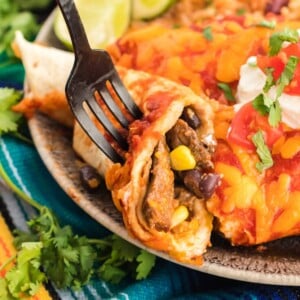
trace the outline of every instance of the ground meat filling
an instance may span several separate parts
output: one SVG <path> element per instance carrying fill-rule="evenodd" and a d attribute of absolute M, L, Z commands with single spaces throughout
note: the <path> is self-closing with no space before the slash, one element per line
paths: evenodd
<path fill-rule="evenodd" d="M 192 170 L 177 172 L 178 176 L 186 187 L 187 188 L 198 197 L 201 198 L 207 199 L 211 197 L 220 179 L 219 175 L 213 172 L 213 164 L 211 158 L 211 154 L 207 145 L 200 140 L 195 130 L 197 128 L 192 128 L 185 120 L 179 119 L 174 127 L 168 132 L 167 137 L 167 142 L 170 148 L 173 149 L 180 145 L 184 145 L 188 147 L 191 151 L 196 161 L 196 167 Z M 200 127 L 202 122 L 197 122 Z"/>

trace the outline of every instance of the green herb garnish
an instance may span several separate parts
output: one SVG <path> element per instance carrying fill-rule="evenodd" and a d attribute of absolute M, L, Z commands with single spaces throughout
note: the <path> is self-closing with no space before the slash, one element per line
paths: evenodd
<path fill-rule="evenodd" d="M 21 114 L 14 112 L 11 110 L 12 106 L 18 103 L 22 96 L 22 93 L 13 89 L 9 88 L 0 88 L 0 135 L 10 132 L 16 132 L 18 128 L 18 122 L 21 118 Z"/>
<path fill-rule="evenodd" d="M 272 68 L 266 68 L 265 70 L 267 78 L 266 77 L 266 82 L 263 88 L 263 90 L 266 94 L 270 89 L 271 87 L 275 84 L 273 74 L 274 69 Z"/>
<path fill-rule="evenodd" d="M 269 113 L 269 109 L 267 105 L 265 103 L 265 94 L 260 94 L 253 100 L 252 104 L 255 109 L 256 110 L 263 115 L 265 115 Z"/>
<path fill-rule="evenodd" d="M 11 48 L 11 44 L 15 36 L 15 31 L 21 31 L 26 39 L 30 40 L 34 39 L 40 28 L 40 13 L 44 13 L 49 10 L 54 3 L 54 0 L 0 0 L 0 54 L 4 56 L 6 60 L 4 64 L 11 64 L 16 62 L 17 60 Z"/>
<path fill-rule="evenodd" d="M 204 28 L 202 33 L 206 40 L 210 41 L 214 40 L 213 39 L 212 29 L 211 26 L 206 27 Z"/>
<path fill-rule="evenodd" d="M 236 13 L 238 16 L 242 16 L 246 14 L 247 10 L 244 8 L 240 8 L 236 10 Z"/>
<path fill-rule="evenodd" d="M 270 40 L 270 49 L 269 54 L 272 56 L 277 55 L 280 50 L 284 42 L 288 42 L 295 43 L 299 41 L 299 34 L 297 30 L 293 29 L 289 29 L 285 28 L 283 31 L 279 32 L 275 32 L 275 33 L 271 35 Z"/>
<path fill-rule="evenodd" d="M 12 111 L 12 107 L 20 101 L 23 95 L 23 93 L 14 89 L 10 88 L 0 88 L 0 135 L 8 133 L 28 143 L 32 142 L 24 135 L 20 131 L 20 124 L 23 119 L 21 114 Z"/>
<path fill-rule="evenodd" d="M 274 20 L 269 21 L 267 20 L 262 20 L 261 22 L 256 25 L 256 26 L 261 27 L 269 28 L 270 29 L 274 29 L 276 26 L 276 21 Z"/>
<path fill-rule="evenodd" d="M 279 98 L 282 93 L 284 89 L 291 81 L 293 79 L 294 73 L 298 64 L 300 58 L 295 56 L 290 56 L 286 64 L 284 69 L 279 78 L 277 82 L 278 86 L 277 87 L 277 93 L 276 97 Z"/>
<path fill-rule="evenodd" d="M 269 114 L 268 119 L 270 126 L 276 127 L 281 120 L 281 109 L 279 101 L 279 98 L 282 94 L 284 89 L 291 81 L 293 79 L 294 73 L 299 62 L 299 58 L 294 56 L 290 56 L 286 65 L 278 80 L 275 82 L 272 74 L 273 70 L 271 68 L 267 68 L 266 71 L 267 77 L 265 85 L 263 89 L 264 93 L 260 94 L 254 99 L 253 104 L 254 108 L 262 114 L 264 115 L 268 113 Z M 270 88 L 275 85 L 277 86 L 276 93 L 276 97 L 272 98 L 266 94 L 270 89 Z"/>
<path fill-rule="evenodd" d="M 230 85 L 229 85 L 225 83 L 219 82 L 217 85 L 219 89 L 221 89 L 224 93 L 225 97 L 228 101 L 235 102 L 236 100 L 234 96 L 231 88 Z"/>
<path fill-rule="evenodd" d="M 269 150 L 269 149 L 265 143 L 263 133 L 260 129 L 258 132 L 253 135 L 252 140 L 253 142 L 256 147 L 256 152 L 260 159 L 260 160 L 261 161 L 256 164 L 256 168 L 261 172 L 264 170 L 269 168 L 273 166 L 273 161 L 272 156 Z"/>

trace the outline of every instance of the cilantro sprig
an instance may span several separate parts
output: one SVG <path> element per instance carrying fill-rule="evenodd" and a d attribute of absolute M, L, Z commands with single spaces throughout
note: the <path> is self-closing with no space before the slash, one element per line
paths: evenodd
<path fill-rule="evenodd" d="M 21 133 L 22 131 L 21 125 L 23 120 L 22 115 L 13 111 L 12 107 L 20 101 L 23 95 L 23 92 L 10 88 L 0 88 L 0 136 L 4 134 L 9 134 L 14 136 L 28 143 L 32 143 L 30 139 L 28 139 L 25 135 Z"/>
<path fill-rule="evenodd" d="M 236 100 L 234 96 L 231 88 L 229 84 L 223 82 L 219 82 L 217 85 L 218 88 L 223 91 L 224 95 L 227 100 L 231 102 L 235 102 Z"/>
<path fill-rule="evenodd" d="M 290 84 L 293 78 L 296 69 L 299 62 L 299 57 L 291 56 L 290 55 L 283 71 L 277 81 L 275 82 L 272 74 L 273 70 L 272 68 L 267 68 L 266 71 L 267 77 L 266 82 L 263 88 L 263 93 L 260 94 L 254 99 L 253 104 L 256 110 L 257 110 L 264 115 L 269 113 L 268 118 L 269 124 L 274 127 L 278 125 L 281 120 L 281 109 L 279 99 L 282 94 L 285 87 Z M 272 86 L 276 86 L 276 94 L 275 98 L 271 97 L 267 94 Z"/>
<path fill-rule="evenodd" d="M 272 56 L 278 54 L 281 49 L 284 42 L 288 42 L 295 43 L 299 41 L 299 34 L 297 30 L 295 29 L 285 28 L 283 31 L 277 32 L 271 35 L 269 43 L 270 45 L 270 49 L 269 54 Z"/>
<path fill-rule="evenodd" d="M 252 140 L 256 148 L 257 155 L 259 156 L 260 160 L 256 165 L 256 167 L 260 172 L 273 166 L 273 161 L 272 156 L 269 149 L 265 143 L 263 132 L 260 130 L 254 134 L 252 138 Z"/>
<path fill-rule="evenodd" d="M 59 288 L 71 288 L 78 289 L 89 282 L 91 278 L 98 277 L 105 281 L 117 284 L 127 276 L 131 276 L 138 281 L 147 277 L 155 264 L 155 256 L 133 245 L 113 234 L 102 239 L 90 239 L 85 236 L 80 236 L 74 233 L 69 225 L 62 226 L 52 210 L 40 204 L 22 191 L 10 178 L 0 161 L 0 176 L 6 184 L 15 194 L 37 210 L 37 215 L 28 221 L 29 233 L 18 230 L 14 231 L 17 254 L 8 259 L 0 268 L 0 272 L 6 268 L 9 263 L 13 262 L 14 266 L 6 273 L 5 277 L 0 278 L 0 299 L 20 299 L 20 295 L 31 296 L 36 293 L 40 285 L 50 280 Z M 0 135 L 11 133 L 17 135 L 21 119 L 21 115 L 15 113 L 10 109 L 21 99 L 21 93 L 13 89 L 1 88 L 0 93 Z"/>
<path fill-rule="evenodd" d="M 32 296 L 36 293 L 40 285 L 50 280 L 59 288 L 68 288 L 79 289 L 90 281 L 93 277 L 98 277 L 102 280 L 117 284 L 127 276 L 131 276 L 137 280 L 146 279 L 155 264 L 156 257 L 148 252 L 133 245 L 113 234 L 101 239 L 92 239 L 75 234 L 69 225 L 61 226 L 58 220 L 52 211 L 26 195 L 17 187 L 13 184 L 0 163 L 0 175 L 8 185 L 12 189 L 27 202 L 38 210 L 38 215 L 27 222 L 30 232 L 25 232 L 18 230 L 14 231 L 17 255 L 12 257 L 0 267 L 1 272 L 11 261 L 15 263 L 14 267 L 7 272 L 4 278 L 0 278 L 0 295 L 9 295 L 10 299 L 19 299 L 20 295 Z"/>
<path fill-rule="evenodd" d="M 202 33 L 204 37 L 207 41 L 212 41 L 213 39 L 213 35 L 211 26 L 208 26 L 204 28 L 202 32 Z"/>
<path fill-rule="evenodd" d="M 13 63 L 17 60 L 16 59 L 12 50 L 11 45 L 14 38 L 15 31 L 17 30 L 21 31 L 26 38 L 30 40 L 34 38 L 38 32 L 40 27 L 40 23 L 36 12 L 42 13 L 47 11 L 53 6 L 54 2 L 53 0 L 29 0 L 25 1 L 19 0 L 0 0 L 0 54 L 5 54 L 7 59 L 6 64 Z"/>

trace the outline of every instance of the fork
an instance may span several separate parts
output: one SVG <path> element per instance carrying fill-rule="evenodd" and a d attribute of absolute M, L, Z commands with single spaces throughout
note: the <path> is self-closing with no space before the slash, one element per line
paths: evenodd
<path fill-rule="evenodd" d="M 97 50 L 91 49 L 89 42 L 74 1 L 70 0 L 57 0 L 57 3 L 64 17 L 72 42 L 75 58 L 73 68 L 67 81 L 65 90 L 69 105 L 77 121 L 94 143 L 114 162 L 123 162 L 124 160 L 122 153 L 128 149 L 128 144 L 123 128 L 127 130 L 130 122 L 126 116 L 130 116 L 134 119 L 139 119 L 142 115 L 141 111 L 132 99 L 129 93 L 120 78 L 108 52 L 102 49 Z M 104 129 L 104 133 L 101 133 L 92 119 L 93 115 L 100 123 Z M 116 127 L 109 116 L 108 112 L 113 116 L 118 123 L 121 130 Z M 96 95 L 101 97 L 101 104 L 100 106 Z M 119 102 L 113 97 L 112 93 L 119 98 Z M 108 109 L 103 109 L 105 105 Z M 123 107 L 120 107 L 120 102 Z"/>

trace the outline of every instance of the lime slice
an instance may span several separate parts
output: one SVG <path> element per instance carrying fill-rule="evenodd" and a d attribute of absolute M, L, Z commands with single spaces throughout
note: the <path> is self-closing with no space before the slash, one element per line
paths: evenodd
<path fill-rule="evenodd" d="M 138 20 L 147 19 L 151 19 L 156 17 L 164 13 L 171 5 L 175 3 L 176 0 L 133 0 L 132 2 L 133 8 L 132 15 L 133 19 Z"/>
<path fill-rule="evenodd" d="M 131 0 L 75 0 L 75 3 L 82 21 L 90 44 L 92 48 L 103 48 L 108 44 L 113 42 L 123 34 L 127 29 L 130 23 L 131 15 Z M 69 49 L 72 49 L 72 45 L 70 36 L 68 30 L 61 12 L 58 9 L 54 21 L 54 31 L 59 40 Z"/>

